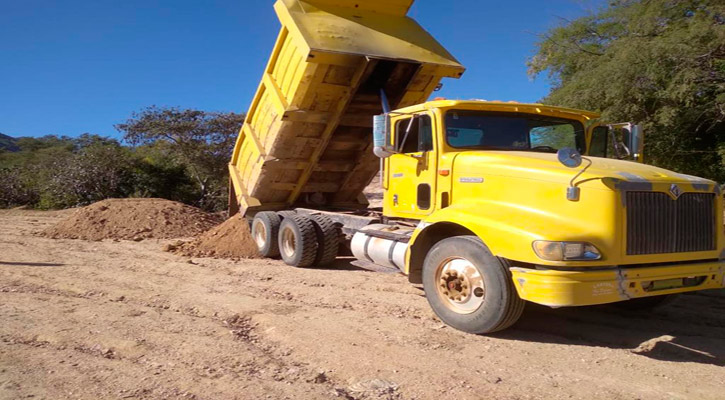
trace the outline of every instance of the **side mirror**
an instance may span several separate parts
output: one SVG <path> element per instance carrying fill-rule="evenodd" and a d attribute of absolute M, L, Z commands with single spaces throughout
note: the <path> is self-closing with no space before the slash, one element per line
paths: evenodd
<path fill-rule="evenodd" d="M 643 133 L 640 125 L 629 123 L 622 123 L 609 125 L 610 133 L 610 138 L 615 155 L 619 159 L 625 159 L 629 157 L 635 161 L 642 162 L 643 138 Z"/>
<path fill-rule="evenodd" d="M 630 150 L 631 154 L 635 161 L 640 162 L 642 161 L 643 139 L 643 133 L 642 129 L 640 125 L 633 124 L 630 128 L 627 144 Z"/>
<path fill-rule="evenodd" d="M 575 168 L 581 165 L 582 161 L 582 157 L 580 153 L 576 149 L 570 148 L 563 148 L 557 151 L 557 157 L 560 163 L 567 167 L 571 168 Z"/>
<path fill-rule="evenodd" d="M 373 142 L 374 146 L 373 151 L 376 156 L 380 158 L 387 158 L 396 153 L 390 144 L 390 131 L 391 123 L 389 113 L 377 115 L 373 116 Z"/>

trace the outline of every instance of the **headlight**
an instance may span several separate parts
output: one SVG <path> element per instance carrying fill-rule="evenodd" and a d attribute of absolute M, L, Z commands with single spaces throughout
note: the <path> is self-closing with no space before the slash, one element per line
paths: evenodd
<path fill-rule="evenodd" d="M 533 249 L 538 257 L 545 260 L 552 261 L 585 260 L 597 260 L 601 258 L 599 250 L 592 244 L 584 242 L 568 242 L 546 241 L 533 241 Z"/>

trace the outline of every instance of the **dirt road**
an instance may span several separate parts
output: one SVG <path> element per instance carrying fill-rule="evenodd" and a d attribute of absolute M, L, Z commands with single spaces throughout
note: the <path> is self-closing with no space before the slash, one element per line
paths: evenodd
<path fill-rule="evenodd" d="M 116 398 L 271 399 L 365 398 L 422 399 L 585 399 L 725 399 L 725 294 L 717 292 L 683 296 L 660 311 L 624 316 L 617 309 L 606 307 L 552 310 L 531 305 L 515 328 L 491 337 L 462 334 L 442 325 L 431 313 L 421 290 L 399 274 L 367 271 L 342 260 L 332 269 L 293 269 L 278 261 L 252 260 L 239 262 L 209 259 L 189 259 L 161 251 L 163 240 L 103 242 L 41 238 L 31 234 L 60 219 L 60 212 L 0 211 L 0 399 Z"/>

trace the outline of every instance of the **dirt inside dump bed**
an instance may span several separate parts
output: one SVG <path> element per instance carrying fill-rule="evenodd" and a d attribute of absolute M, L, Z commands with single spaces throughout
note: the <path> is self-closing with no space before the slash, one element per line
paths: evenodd
<path fill-rule="evenodd" d="M 133 198 L 131 199 L 107 199 L 77 210 L 68 217 L 42 232 L 44 236 L 55 238 L 66 238 L 91 240 L 118 239 L 140 240 L 150 238 L 158 238 L 163 239 L 189 237 L 196 236 L 210 229 L 224 220 L 221 216 L 207 213 L 197 208 L 173 201 L 154 198 Z"/>
<path fill-rule="evenodd" d="M 253 258 L 258 258 L 259 256 L 256 245 L 252 238 L 247 220 L 237 214 L 226 221 L 201 235 L 193 241 L 179 244 L 170 244 L 164 249 L 179 254 L 192 257 L 211 257 L 236 259 Z"/>

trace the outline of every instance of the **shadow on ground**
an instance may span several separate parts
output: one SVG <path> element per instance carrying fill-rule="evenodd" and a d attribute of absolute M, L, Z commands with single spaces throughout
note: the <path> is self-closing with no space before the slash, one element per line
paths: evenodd
<path fill-rule="evenodd" d="M 329 265 L 321 267 L 316 267 L 316 269 L 341 270 L 346 271 L 362 271 L 377 272 L 398 274 L 402 273 L 396 268 L 382 266 L 365 261 L 362 261 L 350 256 L 342 256 L 344 257 L 339 257 Z"/>
<path fill-rule="evenodd" d="M 532 342 L 550 343 L 619 349 L 626 349 L 637 355 L 659 360 L 678 362 L 694 362 L 725 367 L 725 290 L 714 290 L 679 295 L 666 305 L 650 310 L 627 310 L 625 304 L 582 307 L 571 307 L 555 309 L 527 302 L 526 309 L 520 320 L 511 328 L 491 336 L 503 339 Z M 342 257 L 326 268 L 333 270 L 368 271 L 388 273 L 400 273 L 398 269 L 383 267 L 349 257 Z M 425 295 L 421 285 L 416 285 L 421 296 Z"/>
<path fill-rule="evenodd" d="M 725 290 L 682 294 L 669 304 L 649 311 L 629 311 L 610 305 L 553 309 L 547 307 L 529 303 L 522 317 L 514 327 L 495 335 L 499 338 L 531 342 L 554 343 L 585 346 L 597 346 L 622 349 L 629 349 L 632 353 L 659 360 L 678 362 L 693 362 L 725 366 Z"/>
<path fill-rule="evenodd" d="M 49 263 L 27 262 L 10 262 L 0 261 L 0 266 L 21 266 L 44 267 L 57 267 L 65 265 L 65 264 L 53 263 Z"/>

